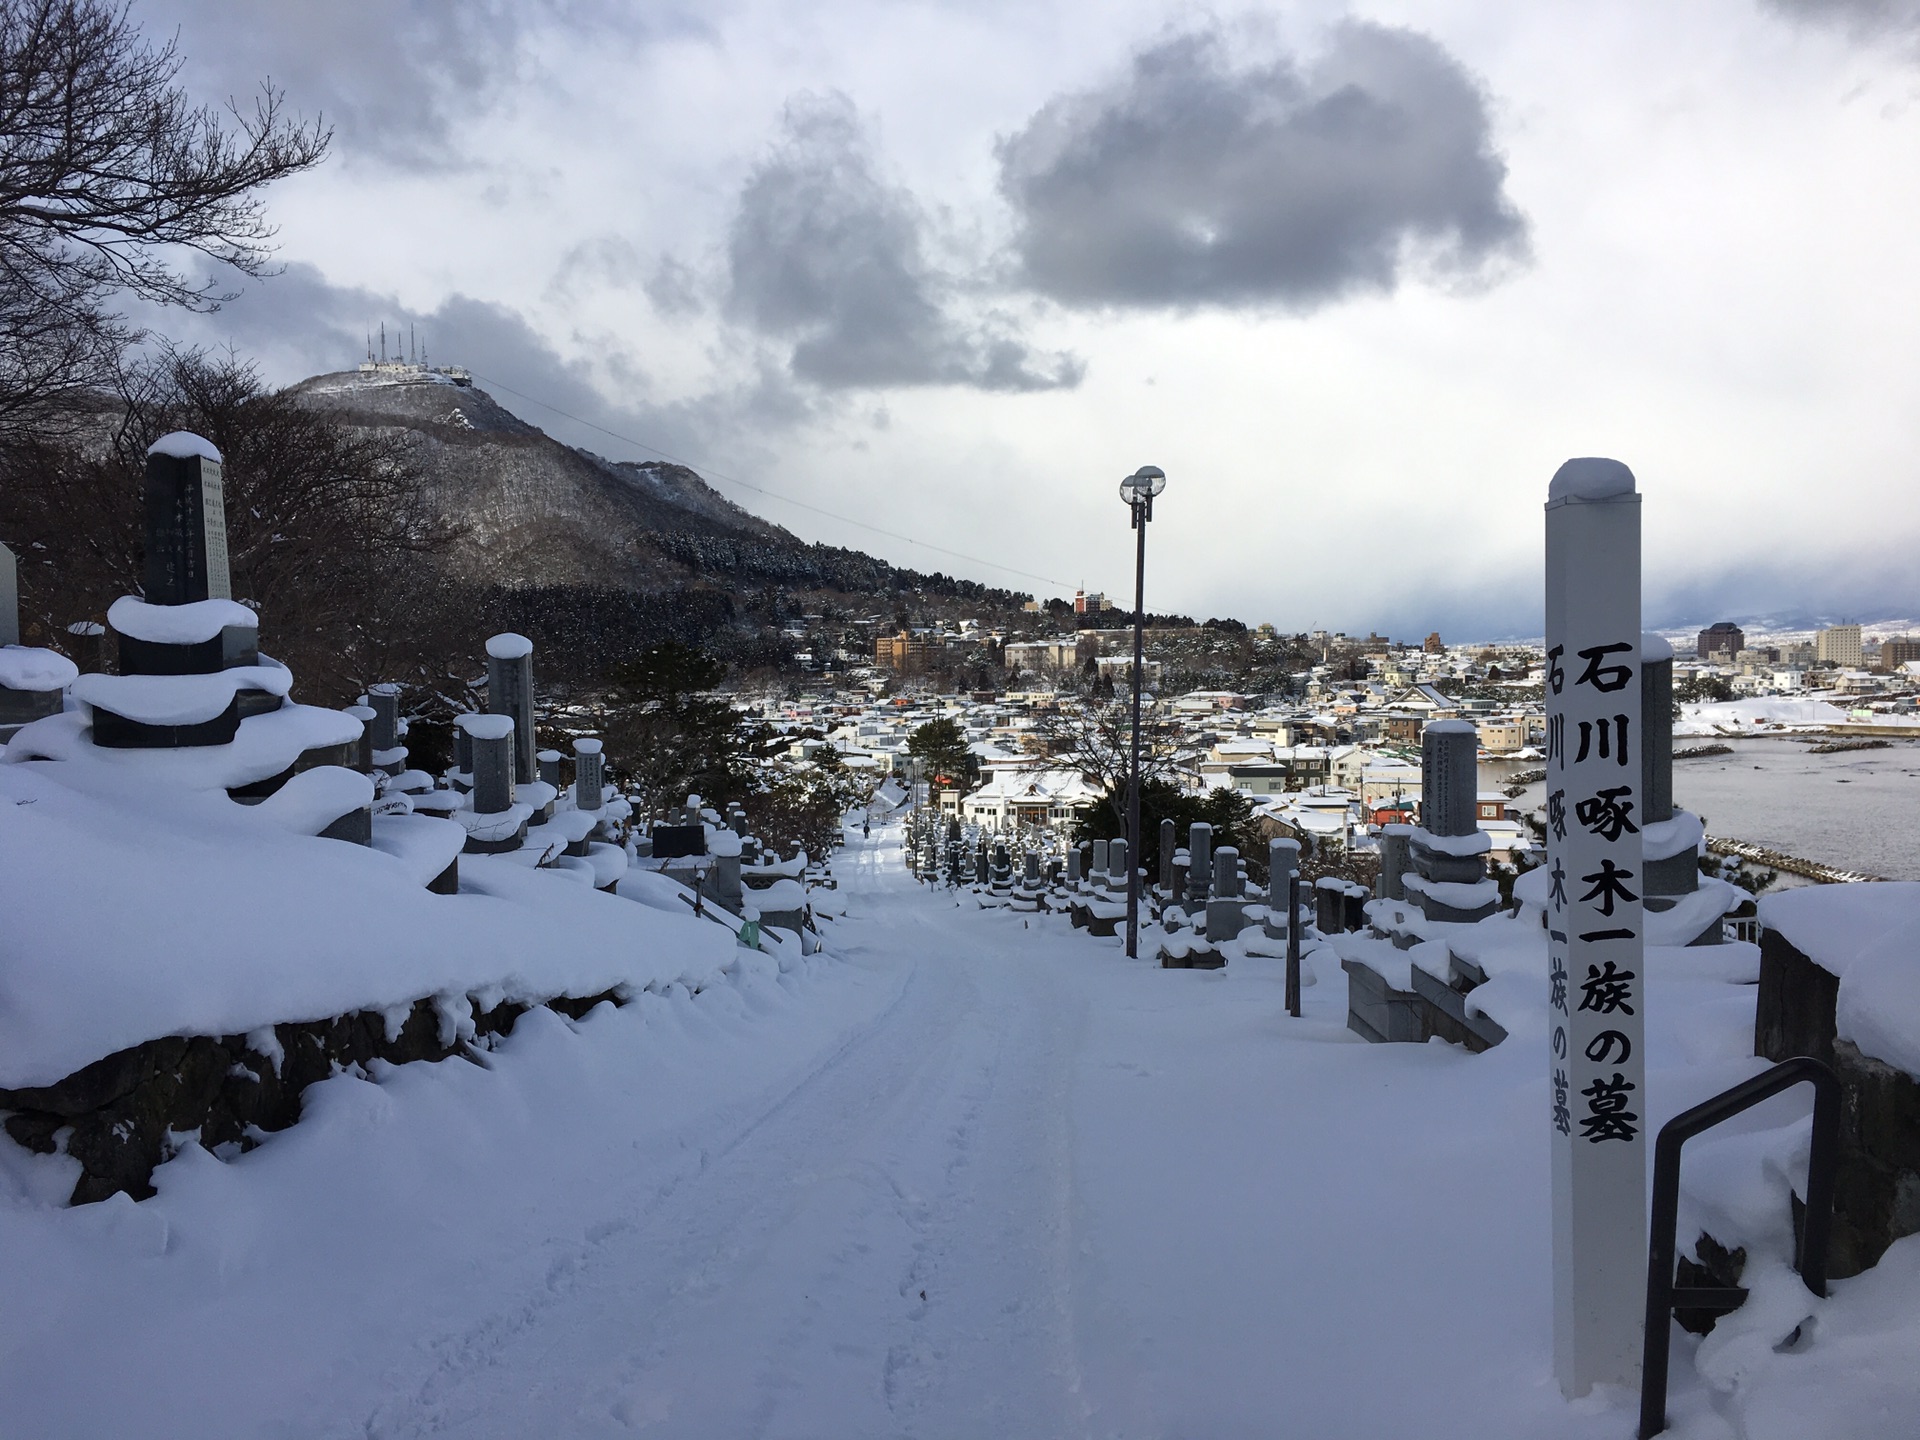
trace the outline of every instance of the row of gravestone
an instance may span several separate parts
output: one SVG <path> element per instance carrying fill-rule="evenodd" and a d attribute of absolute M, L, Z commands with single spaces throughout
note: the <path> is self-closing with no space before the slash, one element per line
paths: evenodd
<path fill-rule="evenodd" d="M 220 453 L 201 437 L 174 433 L 154 443 L 146 457 L 143 595 L 120 597 L 108 610 L 106 631 L 118 653 L 113 671 L 95 654 L 88 674 L 52 650 L 19 646 L 17 570 L 11 552 L 0 546 L 0 742 L 11 742 L 26 725 L 60 715 L 70 695 L 84 709 L 86 742 L 105 749 L 187 750 L 234 746 L 244 722 L 289 708 L 292 675 L 259 649 L 259 616 L 232 599 L 226 551 L 223 471 Z M 500 853 L 539 846 L 541 864 L 568 856 L 606 889 L 618 878 L 606 839 L 629 812 L 625 801 L 607 793 L 601 744 L 590 737 L 574 741 L 572 802 L 558 815 L 560 755 L 534 752 L 532 643 L 514 634 L 488 640 L 488 713 L 457 717 L 454 767 L 439 779 L 408 768 L 398 687 L 377 684 L 345 713 L 298 707 L 309 720 L 298 739 L 229 784 L 228 795 L 242 803 L 262 802 L 299 778 L 317 805 L 323 796 L 332 816 L 319 835 L 371 845 L 374 817 L 420 813 L 456 819 L 467 833 L 429 887 L 450 892 L 458 886 L 457 853 Z M 340 776 L 307 775 L 328 767 L 356 771 L 372 780 L 371 793 Z"/>
<path fill-rule="evenodd" d="M 708 903 L 746 925 L 782 929 L 798 936 L 804 953 L 811 952 L 817 933 L 807 897 L 807 883 L 818 878 L 804 850 L 785 860 L 763 853 L 761 841 L 750 832 L 745 809 L 735 802 L 724 813 L 707 806 L 700 795 L 691 793 L 676 814 L 635 840 L 636 866 L 659 873 L 692 892 L 695 910 L 703 912 Z"/>

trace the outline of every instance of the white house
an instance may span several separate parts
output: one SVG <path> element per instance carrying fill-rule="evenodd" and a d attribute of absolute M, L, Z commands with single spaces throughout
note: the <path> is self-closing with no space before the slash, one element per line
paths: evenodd
<path fill-rule="evenodd" d="M 986 782 L 965 797 L 960 806 L 963 818 L 985 828 L 1009 830 L 1025 823 L 1045 828 L 1063 827 L 1072 823 L 1080 814 L 1102 800 L 1102 792 L 1074 769 L 1005 767 L 995 770 Z"/>

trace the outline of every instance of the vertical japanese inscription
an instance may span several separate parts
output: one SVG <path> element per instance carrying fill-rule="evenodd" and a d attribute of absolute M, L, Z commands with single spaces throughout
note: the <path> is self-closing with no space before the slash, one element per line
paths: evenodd
<path fill-rule="evenodd" d="M 1556 1371 L 1567 1395 L 1583 1395 L 1596 1383 L 1630 1384 L 1637 1379 L 1641 1283 L 1645 1261 L 1644 936 L 1640 776 L 1640 508 L 1630 472 L 1616 461 L 1570 461 L 1555 478 L 1547 508 L 1547 985 L 1549 1048 L 1545 1111 L 1553 1152 Z"/>

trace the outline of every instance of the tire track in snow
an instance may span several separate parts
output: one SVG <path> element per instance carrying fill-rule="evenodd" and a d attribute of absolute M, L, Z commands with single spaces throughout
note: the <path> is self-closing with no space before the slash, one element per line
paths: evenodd
<path fill-rule="evenodd" d="M 1004 956 L 982 953 L 978 923 L 954 925 L 878 865 L 851 866 L 849 892 L 870 915 L 840 923 L 849 957 L 890 955 L 904 977 L 892 1002 L 795 1086 L 626 1212 L 610 1218 L 551 1266 L 544 1290 L 438 1344 L 433 1372 L 372 1416 L 367 1435 L 820 1435 L 1072 1434 L 1085 1428 L 1072 1335 L 1070 1169 L 1065 1102 L 1078 1017 L 1056 986 Z"/>

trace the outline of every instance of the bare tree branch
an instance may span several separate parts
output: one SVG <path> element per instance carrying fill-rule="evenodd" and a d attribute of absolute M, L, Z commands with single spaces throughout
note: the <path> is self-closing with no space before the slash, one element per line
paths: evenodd
<path fill-rule="evenodd" d="M 193 103 L 176 82 L 183 61 L 172 40 L 156 48 L 142 37 L 125 4 L 94 0 L 0 0 L 0 420 L 13 420 L 66 399 L 76 388 L 100 384 L 115 353 L 136 336 L 109 309 L 115 296 L 134 295 L 158 304 L 210 311 L 228 298 L 215 281 L 178 268 L 179 252 L 193 252 L 252 277 L 269 273 L 274 230 L 265 217 L 262 187 L 318 164 L 330 146 L 331 130 L 286 115 L 284 95 L 267 82 L 247 110 L 231 100 L 224 111 Z"/>

